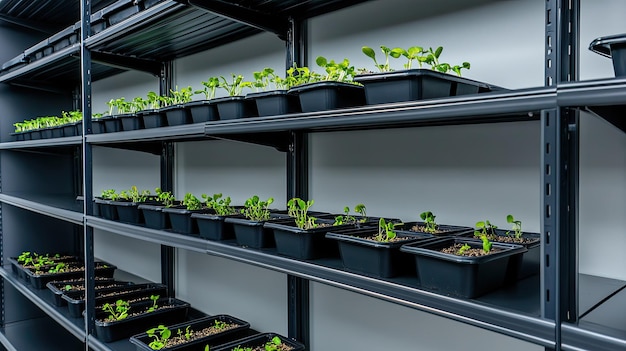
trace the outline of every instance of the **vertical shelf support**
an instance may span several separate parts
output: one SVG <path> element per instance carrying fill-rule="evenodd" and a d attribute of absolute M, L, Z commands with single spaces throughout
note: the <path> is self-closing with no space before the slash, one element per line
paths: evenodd
<path fill-rule="evenodd" d="M 173 142 L 164 142 L 162 148 L 160 165 L 161 171 L 161 182 L 160 186 L 163 191 L 173 191 L 174 148 Z M 175 296 L 174 285 L 174 269 L 175 251 L 173 247 L 165 245 L 161 245 L 161 275 L 162 284 L 166 285 L 169 296 Z"/>
<path fill-rule="evenodd" d="M 301 342 L 309 348 L 310 340 L 309 281 L 299 277 L 288 275 L 287 279 L 288 295 L 288 336 Z M 308 199 L 309 195 L 308 190 L 309 181 L 308 177 L 309 153 L 307 133 L 290 131 L 287 156 L 287 200 L 294 197 Z M 306 24 L 289 17 L 288 22 L 289 26 L 286 38 L 286 69 L 292 67 L 294 63 L 301 67 L 305 65 L 306 59 Z"/>
<path fill-rule="evenodd" d="M 91 133 L 92 98 L 91 79 L 91 54 L 84 41 L 90 36 L 91 0 L 81 0 L 81 67 L 82 89 L 83 137 L 82 142 L 83 150 L 82 154 L 83 166 L 83 184 L 84 206 L 83 210 L 85 215 L 93 215 L 93 205 L 91 200 L 93 197 L 92 149 L 90 144 L 86 143 L 85 136 Z M 85 318 L 86 330 L 88 335 L 93 335 L 95 327 L 95 280 L 94 257 L 93 228 L 83 225 L 84 237 L 85 279 L 85 308 L 87 312 Z"/>
<path fill-rule="evenodd" d="M 578 236 L 577 228 L 578 170 L 578 127 L 579 111 L 555 107 L 556 108 L 542 112 L 542 178 L 543 194 L 542 211 L 543 244 L 542 317 L 555 321 L 556 328 L 555 333 L 556 349 L 561 350 L 561 322 L 577 320 L 577 264 L 576 255 Z M 580 0 L 546 0 L 545 86 L 556 86 L 560 83 L 577 80 L 579 75 L 579 54 Z"/>

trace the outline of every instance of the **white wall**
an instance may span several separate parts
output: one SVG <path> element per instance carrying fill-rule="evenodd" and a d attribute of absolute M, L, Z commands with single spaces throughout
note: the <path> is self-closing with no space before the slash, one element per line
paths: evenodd
<path fill-rule="evenodd" d="M 523 219 L 526 230 L 539 231 L 540 214 L 540 128 L 537 122 L 375 130 L 356 132 L 315 133 L 311 137 L 311 197 L 316 200 L 315 209 L 334 211 L 361 201 L 367 204 L 370 213 L 412 219 L 421 211 L 432 210 L 443 223 L 471 225 L 482 218 L 504 225 L 504 216 L 509 213 Z M 334 59 L 351 58 L 356 67 L 372 67 L 360 50 L 361 46 L 443 45 L 446 62 L 471 61 L 472 67 L 464 76 L 513 89 L 543 85 L 544 28 L 544 1 L 447 0 L 443 1 L 409 0 L 372 1 L 310 20 L 308 57 L 311 67 L 318 54 Z M 327 342 L 340 340 L 337 332 L 347 335 L 346 349 L 372 349 L 393 345 L 397 348 L 414 348 L 417 341 L 423 350 L 445 350 L 481 342 L 487 337 L 500 349 L 526 350 L 542 348 L 491 332 L 321 284 L 311 284 L 312 350 L 337 349 L 343 346 Z M 619 248 L 626 246 L 626 237 L 620 234 L 625 223 L 620 214 L 626 210 L 626 160 L 621 151 L 626 143 L 625 135 L 592 116 L 583 115 L 581 129 L 580 222 L 580 272 L 626 279 L 622 269 L 626 259 Z M 176 285 L 180 296 L 207 313 L 229 313 L 250 318 L 258 329 L 286 332 L 284 274 L 177 249 Z M 177 143 L 176 192 L 210 193 L 223 192 L 239 202 L 252 193 L 285 199 L 285 155 L 267 147 L 224 141 Z M 176 85 L 201 88 L 200 81 L 212 76 L 241 73 L 250 78 L 253 71 L 268 66 L 278 69 L 284 66 L 284 44 L 271 34 L 262 34 L 175 61 Z M 597 36 L 626 32 L 624 21 L 612 23 L 608 20 L 625 12 L 626 3 L 618 0 L 584 0 L 582 5 L 581 78 L 589 79 L 613 76 L 610 61 L 586 50 L 587 44 Z M 140 181 L 134 174 L 148 174 L 147 187 L 158 181 L 158 160 L 127 151 L 95 149 L 95 186 L 126 187 Z M 111 98 L 144 96 L 147 91 L 158 89 L 157 80 L 143 73 L 127 73 L 94 83 L 94 112 Z M 103 258 L 116 258 L 119 243 L 135 249 L 133 240 L 97 234 L 95 251 Z M 598 237 L 616 239 L 616 243 L 598 255 Z M 148 248 L 140 261 L 150 263 L 159 257 L 157 248 Z M 390 322 L 383 333 L 370 333 L 376 325 L 369 320 Z M 260 286 L 256 295 L 246 290 L 241 281 Z M 118 159 L 123 162 L 116 172 L 99 173 L 114 166 Z M 271 318 L 261 318 L 268 309 L 279 309 Z M 140 274 L 151 278 L 157 274 L 148 268 Z M 450 329 L 459 334 L 441 338 Z M 118 253 L 123 266 L 125 252 Z M 251 306 L 254 299 L 263 307 Z"/>

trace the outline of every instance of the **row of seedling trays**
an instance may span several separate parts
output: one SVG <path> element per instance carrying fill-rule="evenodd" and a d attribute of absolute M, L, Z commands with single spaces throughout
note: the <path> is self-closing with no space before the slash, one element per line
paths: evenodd
<path fill-rule="evenodd" d="M 419 221 L 405 222 L 377 217 L 319 212 L 307 212 L 316 224 L 314 228 L 304 229 L 297 227 L 297 218 L 292 217 L 289 211 L 270 210 L 270 218 L 263 220 L 250 219 L 239 213 L 243 207 L 235 207 L 235 215 L 218 215 L 211 209 L 188 210 L 182 206 L 167 207 L 153 203 L 138 203 L 119 201 L 96 200 L 99 215 L 104 218 L 185 235 L 195 236 L 211 241 L 234 242 L 239 246 L 262 250 L 300 260 L 314 261 L 319 259 L 338 258 L 346 271 L 387 279 L 402 276 L 412 276 L 415 286 L 458 297 L 473 298 L 506 285 L 539 273 L 540 253 L 540 234 L 521 232 L 521 221 L 516 235 L 491 225 L 481 229 L 489 235 L 490 251 L 476 254 L 486 244 L 472 227 L 444 225 L 436 225 L 436 231 L 424 230 L 429 223 Z M 446 248 L 455 246 L 458 252 L 441 252 Z M 387 232 L 393 232 L 394 238 L 387 237 Z M 389 231 L 383 227 L 392 223 Z"/>
<path fill-rule="evenodd" d="M 107 343 L 129 338 L 138 350 L 205 350 L 207 346 L 212 350 L 231 350 L 237 347 L 264 347 L 267 342 L 273 345 L 283 345 L 290 350 L 303 350 L 304 346 L 295 341 L 273 333 L 259 334 L 250 329 L 249 323 L 228 315 L 207 316 L 197 311 L 192 310 L 189 303 L 169 296 L 166 285 L 153 283 L 136 283 L 112 279 L 116 267 L 99 261 L 96 268 L 95 291 L 95 302 L 96 314 L 95 331 L 98 338 Z M 60 309 L 67 307 L 69 318 L 83 318 L 85 307 L 85 288 L 84 271 L 35 273 L 31 263 L 44 262 L 49 263 L 38 267 L 37 272 L 43 272 L 64 262 L 67 267 L 80 265 L 78 257 L 67 255 L 39 255 L 26 252 L 18 257 L 11 259 L 14 274 L 36 289 L 48 288 L 50 302 Z M 30 257 L 34 260 L 25 262 Z"/>

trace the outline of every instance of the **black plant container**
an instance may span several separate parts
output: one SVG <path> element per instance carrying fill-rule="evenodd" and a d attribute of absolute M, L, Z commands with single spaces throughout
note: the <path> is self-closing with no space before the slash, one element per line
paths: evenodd
<path fill-rule="evenodd" d="M 97 196 L 94 200 L 95 212 L 101 217 L 108 220 L 118 220 L 117 207 L 112 204 L 112 200 L 103 199 Z"/>
<path fill-rule="evenodd" d="M 172 126 L 188 124 L 192 123 L 191 115 L 184 105 L 175 105 L 162 108 L 159 110 L 163 113 L 165 113 L 167 121 L 168 126 Z"/>
<path fill-rule="evenodd" d="M 264 221 L 254 221 L 247 219 L 242 216 L 235 216 L 231 217 L 224 218 L 225 223 L 232 223 L 237 244 L 241 246 L 259 249 L 260 248 L 266 248 L 275 247 L 275 242 L 271 230 L 264 228 Z"/>
<path fill-rule="evenodd" d="M 77 123 L 72 123 L 64 125 L 63 126 L 63 133 L 64 137 L 69 137 L 82 135 L 82 122 L 75 122 Z"/>
<path fill-rule="evenodd" d="M 104 322 L 103 320 L 108 316 L 108 312 L 98 311 L 96 313 L 95 330 L 97 338 L 107 343 L 128 338 L 133 335 L 143 332 L 158 325 L 171 325 L 180 323 L 186 320 L 190 305 L 186 302 L 173 298 L 164 298 L 158 300 L 158 306 L 172 305 L 173 307 L 129 317 L 125 319 L 117 321 Z M 152 305 L 152 301 L 131 304 L 131 311 L 139 311 L 144 310 Z"/>
<path fill-rule="evenodd" d="M 41 139 L 49 139 L 53 137 L 53 135 L 52 128 L 45 128 L 40 130 L 41 135 Z"/>
<path fill-rule="evenodd" d="M 248 93 L 245 98 L 255 101 L 258 113 L 258 116 L 266 116 L 281 115 L 301 112 L 298 96 L 285 90 L 273 90 L 264 92 Z"/>
<path fill-rule="evenodd" d="M 255 102 L 251 100 L 247 100 L 244 96 L 229 96 L 218 98 L 211 100 L 217 107 L 220 120 L 227 120 L 254 117 L 258 115 Z"/>
<path fill-rule="evenodd" d="M 419 231 L 412 229 L 417 226 L 425 226 L 425 222 L 404 222 L 402 226 L 398 230 L 399 233 L 417 233 L 430 234 L 436 237 L 447 237 L 454 236 L 469 237 L 473 236 L 474 229 L 470 227 L 450 225 L 438 225 L 438 230 L 441 232 L 431 233 Z"/>
<path fill-rule="evenodd" d="M 144 128 L 148 129 L 149 128 L 155 128 L 167 126 L 167 120 L 164 113 L 156 109 L 151 110 L 145 110 L 138 113 L 141 118 L 142 118 L 143 122 Z"/>
<path fill-rule="evenodd" d="M 63 288 L 67 285 L 77 285 L 79 284 L 84 285 L 85 282 L 83 278 L 78 278 L 72 280 L 54 281 L 48 282 L 46 286 L 50 292 L 51 300 L 55 306 L 60 307 L 67 305 L 67 301 L 61 297 L 68 292 Z M 113 278 L 107 278 L 97 277 L 95 284 L 96 289 L 99 289 L 99 287 L 113 285 L 121 286 L 123 284 L 130 284 L 127 282 L 114 281 Z"/>
<path fill-rule="evenodd" d="M 233 341 L 232 336 L 237 335 L 251 327 L 249 323 L 228 315 L 217 315 L 215 316 L 209 316 L 174 325 L 166 326 L 174 333 L 178 330 L 185 331 L 188 326 L 191 331 L 199 331 L 214 326 L 217 321 L 224 322 L 230 324 L 236 324 L 237 327 L 215 334 L 196 339 L 186 343 L 170 347 L 161 348 L 162 351 L 179 351 L 204 350 L 205 345 L 210 345 L 211 349 L 215 346 Z M 153 350 L 149 345 L 154 339 L 150 337 L 145 333 L 132 336 L 129 341 L 135 345 L 137 351 L 149 351 Z"/>
<path fill-rule="evenodd" d="M 129 131 L 143 129 L 143 119 L 138 116 L 137 114 L 133 113 L 134 114 L 129 114 L 119 115 L 118 117 L 121 122 L 121 130 L 124 131 Z"/>
<path fill-rule="evenodd" d="M 128 283 L 124 286 L 98 290 L 95 293 L 95 306 L 101 306 L 107 303 L 114 303 L 118 300 L 128 301 L 141 298 L 145 298 L 147 302 L 152 295 L 157 295 L 161 298 L 167 297 L 167 287 L 162 284 L 146 283 L 148 284 L 136 284 Z M 84 292 L 76 291 L 64 294 L 62 298 L 67 304 L 70 318 L 80 318 L 85 308 L 85 299 Z M 116 295 L 111 296 L 113 293 Z"/>
<path fill-rule="evenodd" d="M 527 242 L 523 243 L 512 243 L 514 244 L 523 246 L 528 250 L 521 255 L 515 256 L 509 263 L 506 275 L 505 284 L 512 284 L 519 280 L 530 276 L 539 274 L 540 270 L 540 261 L 541 257 L 540 250 L 540 241 L 541 235 L 538 233 L 534 233 L 522 232 L 522 238 L 527 239 Z M 503 238 L 509 237 L 506 230 L 496 229 L 496 236 Z M 501 242 L 497 237 L 494 241 Z M 477 237 L 476 240 L 480 240 Z"/>
<path fill-rule="evenodd" d="M 463 244 L 467 243 L 473 248 L 482 248 L 482 243 L 472 239 L 453 237 L 449 237 L 430 242 L 405 245 L 400 250 L 414 255 L 415 263 L 420 286 L 442 294 L 466 298 L 474 298 L 499 288 L 504 285 L 508 267 L 511 260 L 516 256 L 520 256 L 527 250 L 523 246 L 493 242 L 492 250 L 499 250 L 484 256 L 470 257 L 443 253 L 439 251 L 456 243 Z"/>
<path fill-rule="evenodd" d="M 162 230 L 171 228 L 171 225 L 169 217 L 163 210 L 166 207 L 162 205 L 140 204 L 137 208 L 142 212 L 144 219 L 146 228 Z"/>
<path fill-rule="evenodd" d="M 377 277 L 387 278 L 414 273 L 414 265 L 410 256 L 399 251 L 401 245 L 417 242 L 424 242 L 433 240 L 433 235 L 417 233 L 396 234 L 403 239 L 392 242 L 380 242 L 366 238 L 378 234 L 378 227 L 341 232 L 330 232 L 326 234 L 326 238 L 334 240 L 338 242 L 341 257 L 343 265 L 346 270 Z"/>
<path fill-rule="evenodd" d="M 624 34 L 620 34 L 597 38 L 590 43 L 589 49 L 594 52 L 612 59 L 615 75 L 617 77 L 622 77 L 626 76 L 626 33 Z"/>
<path fill-rule="evenodd" d="M 138 206 L 143 203 L 134 202 L 130 201 L 110 201 L 110 205 L 114 207 L 117 214 L 117 220 L 121 222 L 132 224 L 143 224 L 145 221 L 143 214 L 143 212 L 139 210 Z M 150 202 L 147 203 L 150 204 Z"/>
<path fill-rule="evenodd" d="M 185 104 L 185 106 L 190 112 L 193 123 L 203 123 L 205 122 L 219 120 L 219 115 L 216 107 L 212 100 L 201 100 L 197 101 L 193 101 Z"/>
<path fill-rule="evenodd" d="M 189 235 L 193 235 L 198 234 L 198 225 L 196 220 L 190 216 L 194 213 L 200 213 L 207 212 L 207 209 L 195 210 L 187 210 L 185 206 L 174 206 L 176 207 L 163 208 L 162 211 L 164 213 L 168 216 L 172 231 L 176 233 Z"/>
<path fill-rule="evenodd" d="M 30 270 L 27 270 L 26 273 L 28 277 L 28 282 L 36 289 L 44 289 L 47 283 L 53 281 L 74 279 L 84 277 L 85 272 L 83 270 L 71 272 L 36 274 Z M 112 278 L 117 267 L 113 265 L 103 262 L 96 262 L 95 271 L 96 276 L 108 278 Z"/>
<path fill-rule="evenodd" d="M 354 80 L 364 85 L 367 104 L 375 104 L 410 101 L 480 93 L 491 91 L 491 86 L 487 84 L 453 75 L 439 72 L 428 69 L 413 69 L 407 70 L 357 75 Z"/>
<path fill-rule="evenodd" d="M 92 129 L 92 134 L 96 134 L 105 133 L 105 124 L 103 119 L 102 118 L 98 118 L 96 119 L 92 119 L 91 123 Z"/>
<path fill-rule="evenodd" d="M 22 141 L 26 140 L 25 137 L 25 135 L 29 132 L 15 132 L 10 134 L 13 138 L 14 141 Z"/>
<path fill-rule="evenodd" d="M 264 333 L 260 334 L 254 335 L 225 344 L 222 345 L 215 348 L 211 348 L 211 351 L 232 351 L 234 348 L 239 347 L 245 348 L 248 347 L 255 349 L 256 348 L 264 349 L 264 345 L 269 342 L 275 337 L 279 337 L 282 343 L 291 347 L 290 351 L 300 351 L 305 350 L 305 346 L 302 344 L 296 341 L 274 333 Z"/>
<path fill-rule="evenodd" d="M 291 88 L 288 92 L 294 94 L 298 95 L 302 112 L 310 112 L 330 110 L 365 105 L 365 97 L 363 87 L 358 85 L 340 82 L 328 81 L 309 83 Z"/>
<path fill-rule="evenodd" d="M 219 241 L 235 239 L 235 234 L 233 224 L 225 222 L 225 218 L 228 217 L 209 213 L 194 213 L 190 216 L 196 221 L 198 228 L 200 237 L 208 240 Z"/>
<path fill-rule="evenodd" d="M 58 126 L 50 128 L 51 132 L 51 137 L 54 138 L 59 138 L 64 137 L 64 131 L 63 126 Z"/>
<path fill-rule="evenodd" d="M 318 220 L 317 223 L 323 223 L 329 226 L 327 226 L 304 230 L 297 227 L 293 219 L 285 219 L 287 220 L 271 221 L 264 223 L 265 228 L 272 230 L 278 254 L 293 258 L 304 260 L 311 260 L 326 257 L 338 257 L 339 253 L 336 241 L 327 239 L 325 235 L 330 231 L 340 230 L 355 227 L 351 225 L 332 226 L 333 221 L 327 220 Z"/>
<path fill-rule="evenodd" d="M 120 132 L 122 129 L 122 124 L 120 119 L 118 117 L 122 115 L 117 115 L 113 116 L 106 116 L 101 118 L 101 119 L 104 123 L 104 129 L 106 133 L 111 133 Z"/>
<path fill-rule="evenodd" d="M 30 139 L 33 140 L 37 140 L 42 139 L 42 135 L 41 130 L 34 130 L 30 131 Z"/>

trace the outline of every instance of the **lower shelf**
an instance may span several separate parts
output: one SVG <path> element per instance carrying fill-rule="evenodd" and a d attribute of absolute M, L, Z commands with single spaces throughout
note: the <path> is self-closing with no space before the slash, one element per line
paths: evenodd
<path fill-rule="evenodd" d="M 79 351 L 84 350 L 85 347 L 82 341 L 65 332 L 61 326 L 55 321 L 48 317 L 44 317 L 11 323 L 7 323 L 0 331 L 2 344 L 9 350 L 29 350 L 70 351 L 74 350 Z"/>

